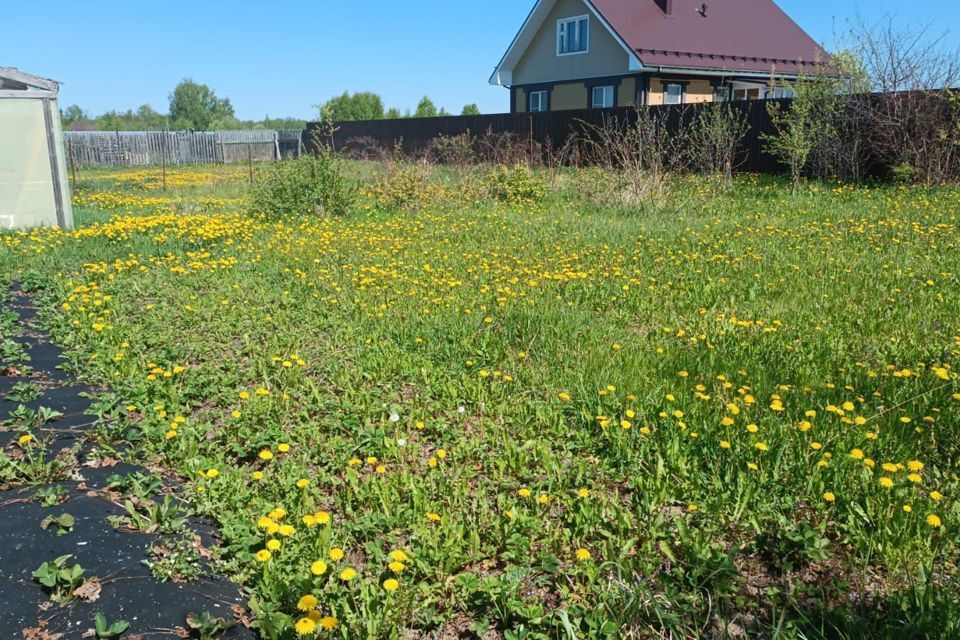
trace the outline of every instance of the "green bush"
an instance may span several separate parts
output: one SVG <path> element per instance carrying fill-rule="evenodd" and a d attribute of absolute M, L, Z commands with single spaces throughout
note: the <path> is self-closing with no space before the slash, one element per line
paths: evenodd
<path fill-rule="evenodd" d="M 438 194 L 436 186 L 431 184 L 429 168 L 424 164 L 409 161 L 400 157 L 390 162 L 385 173 L 376 183 L 372 192 L 378 206 L 388 210 L 401 211 L 414 211 L 437 199 Z"/>
<path fill-rule="evenodd" d="M 526 165 L 519 164 L 513 167 L 498 167 L 487 176 L 485 181 L 488 193 L 496 201 L 512 205 L 537 204 L 542 203 L 547 194 L 547 187 L 543 180 L 536 176 Z"/>
<path fill-rule="evenodd" d="M 343 174 L 340 162 L 329 152 L 321 151 L 318 155 L 305 157 L 272 165 L 261 173 L 252 190 L 251 202 L 252 212 L 270 219 L 276 219 L 289 216 L 316 215 L 325 216 L 345 214 L 356 200 L 357 185 Z"/>

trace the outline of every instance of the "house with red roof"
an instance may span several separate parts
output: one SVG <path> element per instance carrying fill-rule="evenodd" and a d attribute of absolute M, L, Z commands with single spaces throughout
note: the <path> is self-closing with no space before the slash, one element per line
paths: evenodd
<path fill-rule="evenodd" d="M 684 104 L 725 100 L 745 100 L 790 96 L 781 83 L 813 72 L 816 66 L 830 59 L 826 52 L 772 0 L 538 0 L 492 75 L 489 83 L 510 89 L 511 112 L 533 112 L 638 105 Z"/>

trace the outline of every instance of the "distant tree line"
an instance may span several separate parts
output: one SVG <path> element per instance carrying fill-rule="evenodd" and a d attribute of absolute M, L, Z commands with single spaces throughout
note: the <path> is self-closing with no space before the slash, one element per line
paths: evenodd
<path fill-rule="evenodd" d="M 237 119 L 229 98 L 219 98 L 211 88 L 187 78 L 178 84 L 169 97 L 169 111 L 165 114 L 159 112 L 146 103 L 136 110 L 112 111 L 93 117 L 78 105 L 69 106 L 61 112 L 63 128 L 67 130 L 139 131 L 144 130 L 236 130 L 259 129 L 269 130 L 286 129 L 302 129 L 306 125 L 304 120 L 293 118 L 272 118 L 268 116 L 258 121 Z"/>
<path fill-rule="evenodd" d="M 414 111 L 407 110 L 403 113 L 397 108 L 386 109 L 383 100 L 378 94 L 371 92 L 345 92 L 341 95 L 332 98 L 321 105 L 317 106 L 319 118 L 323 120 L 336 121 L 353 121 L 410 118 L 422 118 L 453 115 L 441 107 L 439 108 L 427 95 L 422 98 Z M 475 104 L 468 104 L 462 108 L 460 115 L 480 115 L 480 108 Z"/>

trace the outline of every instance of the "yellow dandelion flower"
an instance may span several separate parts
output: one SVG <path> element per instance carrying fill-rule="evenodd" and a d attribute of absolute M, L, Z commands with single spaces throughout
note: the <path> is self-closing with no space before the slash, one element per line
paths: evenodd
<path fill-rule="evenodd" d="M 326 630 L 331 630 L 335 628 L 338 624 L 338 620 L 332 616 L 325 616 L 319 621 L 319 625 Z"/>
<path fill-rule="evenodd" d="M 317 625 L 315 621 L 308 617 L 304 617 L 297 620 L 295 624 L 295 630 L 298 635 L 310 635 L 315 633 Z"/>

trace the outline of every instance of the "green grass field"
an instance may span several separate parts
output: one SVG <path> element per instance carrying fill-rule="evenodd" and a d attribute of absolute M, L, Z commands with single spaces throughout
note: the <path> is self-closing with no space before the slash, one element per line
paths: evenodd
<path fill-rule="evenodd" d="M 159 192 L 152 172 L 82 174 L 75 232 L 44 230 L 0 235 L 0 277 L 40 291 L 45 321 L 83 379 L 105 387 L 116 421 L 100 430 L 103 442 L 131 441 L 126 455 L 179 476 L 185 486 L 186 510 L 216 519 L 224 537 L 218 566 L 249 590 L 255 622 L 264 638 L 748 638 L 960 637 L 958 464 L 960 460 L 960 194 L 956 190 L 811 184 L 796 198 L 780 181 L 745 176 L 719 197 L 691 181 L 677 187 L 682 204 L 666 212 L 631 215 L 584 204 L 563 184 L 542 205 L 440 204 L 414 212 L 385 212 L 365 198 L 350 216 L 268 222 L 246 215 L 242 169 L 201 168 L 176 171 L 171 193 Z M 0 483 L 30 483 L 35 470 L 4 454 L 0 459 Z"/>

